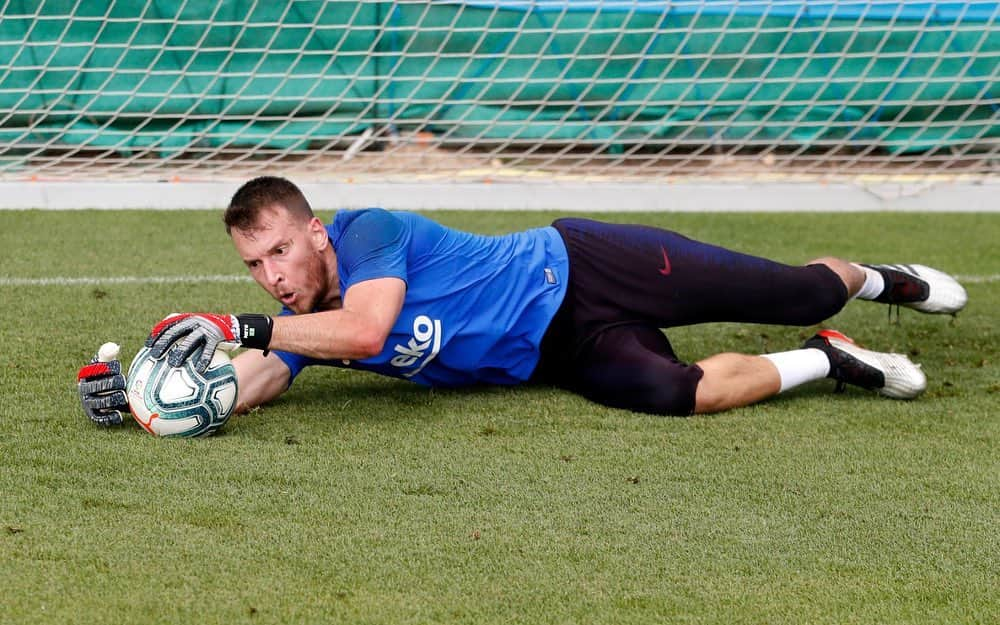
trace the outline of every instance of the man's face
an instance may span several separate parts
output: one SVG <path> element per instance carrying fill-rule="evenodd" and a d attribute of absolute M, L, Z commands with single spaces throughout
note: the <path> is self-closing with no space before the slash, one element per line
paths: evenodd
<path fill-rule="evenodd" d="M 237 250 L 254 279 L 274 298 L 298 314 L 313 312 L 316 307 L 337 294 L 330 294 L 331 278 L 324 255 L 330 253 L 328 236 L 319 218 L 309 219 L 292 214 L 279 204 L 261 212 L 253 230 L 232 230 L 231 236 Z"/>

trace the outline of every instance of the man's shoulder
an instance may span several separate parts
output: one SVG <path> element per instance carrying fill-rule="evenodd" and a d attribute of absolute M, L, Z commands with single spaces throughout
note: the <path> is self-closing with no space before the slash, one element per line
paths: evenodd
<path fill-rule="evenodd" d="M 327 229 L 335 227 L 341 230 L 361 219 L 362 223 L 369 220 L 390 219 L 395 218 L 392 212 L 380 207 L 368 207 L 357 209 L 341 209 L 336 212 L 330 224 L 328 224 Z"/>
<path fill-rule="evenodd" d="M 408 227 L 407 220 L 397 213 L 378 207 L 371 207 L 359 209 L 342 209 L 336 213 L 331 223 L 325 227 L 336 247 L 347 232 L 354 236 L 368 239 L 375 235 L 382 237 L 388 234 L 396 233 Z"/>

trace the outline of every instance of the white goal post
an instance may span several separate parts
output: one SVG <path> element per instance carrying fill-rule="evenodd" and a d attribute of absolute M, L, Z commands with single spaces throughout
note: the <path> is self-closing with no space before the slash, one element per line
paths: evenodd
<path fill-rule="evenodd" d="M 392 208 L 544 208 L 577 210 L 998 210 L 1000 183 L 1000 2 L 783 1 L 515 0 L 448 2 L 361 2 L 306 0 L 112 0 L 0 0 L 0 207 L 113 208 L 220 208 L 240 182 L 260 174 L 286 175 L 308 189 L 317 208 L 376 205 Z"/>

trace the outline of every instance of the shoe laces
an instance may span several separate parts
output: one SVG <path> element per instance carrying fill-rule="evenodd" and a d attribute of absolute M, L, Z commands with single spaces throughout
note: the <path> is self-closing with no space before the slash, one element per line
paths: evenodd
<path fill-rule="evenodd" d="M 898 303 L 892 304 L 891 302 L 888 306 L 888 324 L 891 325 L 896 324 L 896 325 L 900 324 L 900 306 Z M 895 308 L 895 322 L 893 322 L 893 308 Z"/>

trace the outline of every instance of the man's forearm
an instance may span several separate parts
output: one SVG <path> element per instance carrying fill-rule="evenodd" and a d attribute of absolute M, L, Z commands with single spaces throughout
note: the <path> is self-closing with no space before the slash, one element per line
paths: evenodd
<path fill-rule="evenodd" d="M 269 349 L 285 351 L 321 359 L 358 359 L 365 358 L 378 354 L 381 350 L 386 337 L 367 320 L 357 313 L 345 310 L 334 310 L 302 315 L 275 317 Z"/>

